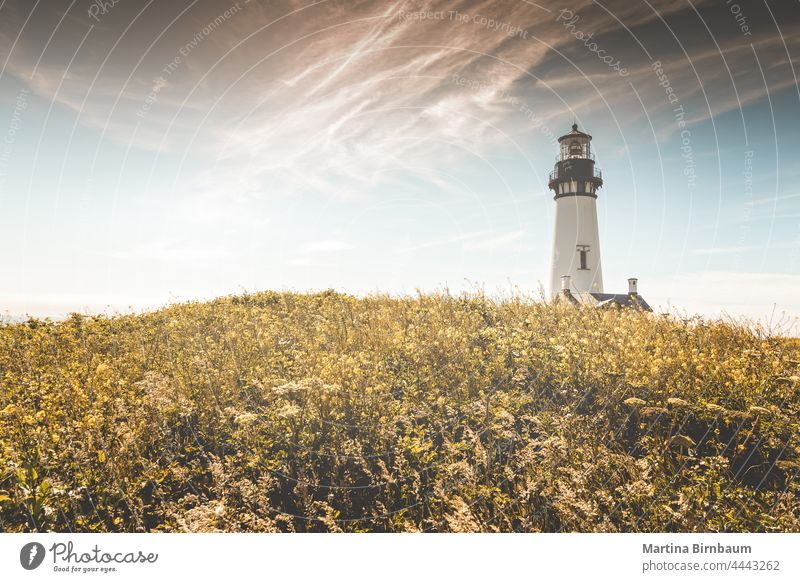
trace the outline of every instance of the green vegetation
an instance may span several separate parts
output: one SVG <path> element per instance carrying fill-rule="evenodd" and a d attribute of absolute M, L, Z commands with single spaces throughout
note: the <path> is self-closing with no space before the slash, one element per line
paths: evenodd
<path fill-rule="evenodd" d="M 73 317 L 61 322 L 33 320 L 0 328 L 0 530 L 16 531 L 800 531 L 800 345 L 741 324 L 676 318 L 630 311 L 581 309 L 518 298 L 493 300 L 480 295 L 359 298 L 328 292 L 319 294 L 264 293 L 172 306 L 153 313 L 112 317 Z"/>

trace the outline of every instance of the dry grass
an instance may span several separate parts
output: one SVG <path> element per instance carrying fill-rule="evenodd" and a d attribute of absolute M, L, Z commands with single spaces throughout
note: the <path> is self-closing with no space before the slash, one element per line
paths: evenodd
<path fill-rule="evenodd" d="M 356 298 L 330 292 L 312 295 L 263 293 L 170 307 L 153 313 L 109 318 L 75 316 L 61 323 L 33 320 L 0 328 L 0 530 L 22 531 L 800 531 L 799 345 L 735 323 L 692 321 L 632 312 L 578 309 L 517 298 L 494 301 L 480 295 Z"/>

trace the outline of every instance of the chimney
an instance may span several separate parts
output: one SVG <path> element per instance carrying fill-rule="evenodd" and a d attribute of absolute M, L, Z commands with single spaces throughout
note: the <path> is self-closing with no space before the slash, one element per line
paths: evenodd
<path fill-rule="evenodd" d="M 636 278 L 629 278 L 628 281 L 628 285 L 629 289 L 628 291 L 629 295 L 638 295 L 638 279 Z"/>
<path fill-rule="evenodd" d="M 570 290 L 570 286 L 571 276 L 567 275 L 565 275 L 561 277 L 561 289 L 562 293 L 567 294 L 568 294 Z"/>

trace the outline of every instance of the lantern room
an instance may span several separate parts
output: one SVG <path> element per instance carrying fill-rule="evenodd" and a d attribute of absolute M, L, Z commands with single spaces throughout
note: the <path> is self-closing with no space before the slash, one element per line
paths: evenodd
<path fill-rule="evenodd" d="M 549 187 L 554 191 L 556 197 L 582 195 L 596 198 L 598 189 L 602 186 L 602 174 L 595 166 L 594 156 L 591 150 L 591 135 L 580 131 L 577 124 L 573 124 L 571 132 L 562 136 L 558 139 L 560 147 L 554 170 L 550 175 Z"/>

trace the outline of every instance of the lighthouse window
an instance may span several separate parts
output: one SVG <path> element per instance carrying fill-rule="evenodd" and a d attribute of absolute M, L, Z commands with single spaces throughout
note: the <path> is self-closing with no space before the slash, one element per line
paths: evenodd
<path fill-rule="evenodd" d="M 580 263 L 579 270 L 589 270 L 587 258 L 587 255 L 590 249 L 589 245 L 579 245 L 576 247 L 578 251 Z"/>
<path fill-rule="evenodd" d="M 580 157 L 582 153 L 582 149 L 581 144 L 577 141 L 573 141 L 570 145 L 570 157 Z"/>

